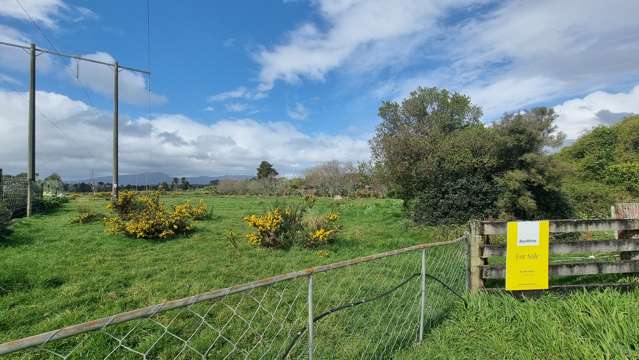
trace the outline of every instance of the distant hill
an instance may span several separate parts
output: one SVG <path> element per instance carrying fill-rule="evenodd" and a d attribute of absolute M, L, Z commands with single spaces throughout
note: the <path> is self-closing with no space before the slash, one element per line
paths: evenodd
<path fill-rule="evenodd" d="M 162 183 L 162 182 L 171 183 L 173 177 L 164 173 L 158 172 L 150 172 L 146 173 L 121 175 L 119 177 L 119 182 L 121 186 L 132 185 L 136 185 L 140 186 L 145 185 L 156 185 Z M 186 177 L 189 182 L 194 185 L 205 185 L 215 180 L 234 179 L 248 179 L 252 176 L 244 175 L 225 175 L 223 176 L 200 176 Z M 112 179 L 111 176 L 95 177 L 96 183 L 100 182 L 107 183 L 111 183 Z M 88 179 L 70 180 L 65 182 L 70 184 L 75 183 L 92 183 L 93 179 Z"/>

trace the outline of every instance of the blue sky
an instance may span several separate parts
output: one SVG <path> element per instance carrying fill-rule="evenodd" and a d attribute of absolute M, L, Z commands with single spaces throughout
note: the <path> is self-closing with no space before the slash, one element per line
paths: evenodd
<path fill-rule="evenodd" d="M 251 174 L 261 159 L 272 161 L 282 174 L 293 175 L 326 160 L 363 161 L 369 159 L 368 142 L 378 121 L 376 112 L 382 100 L 400 100 L 418 86 L 439 86 L 462 92 L 483 108 L 487 124 L 505 113 L 539 105 L 552 106 L 559 112 L 558 127 L 571 139 L 598 124 L 609 124 L 627 113 L 639 113 L 639 67 L 635 66 L 639 53 L 639 3 L 628 1 L 576 1 L 406 0 L 171 1 L 150 0 L 150 35 L 147 31 L 147 1 L 0 0 L 0 40 L 54 48 L 67 52 L 152 70 L 150 107 L 146 78 L 136 74 L 121 72 L 122 172 L 163 171 L 173 175 Z M 92 168 L 98 174 L 109 174 L 112 73 L 109 69 L 42 55 L 38 59 L 38 172 L 59 171 L 66 177 L 85 177 Z M 13 173 L 26 166 L 26 96 L 28 56 L 19 50 L 0 48 L 0 142 L 6 144 L 0 156 L 0 166 Z"/>

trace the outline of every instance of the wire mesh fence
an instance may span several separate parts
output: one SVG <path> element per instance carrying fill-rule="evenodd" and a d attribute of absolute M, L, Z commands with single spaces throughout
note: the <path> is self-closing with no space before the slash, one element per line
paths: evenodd
<path fill-rule="evenodd" d="M 61 329 L 0 345 L 0 354 L 9 354 L 9 358 L 24 359 L 275 359 L 341 358 L 352 359 L 389 358 L 395 352 L 418 342 L 456 306 L 463 302 L 467 287 L 467 240 L 463 237 L 452 241 L 419 245 L 361 258 L 321 266 L 168 302 Z"/>

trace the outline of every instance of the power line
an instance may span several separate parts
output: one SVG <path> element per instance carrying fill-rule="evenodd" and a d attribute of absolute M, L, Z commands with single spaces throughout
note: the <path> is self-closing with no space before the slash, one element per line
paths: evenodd
<path fill-rule="evenodd" d="M 78 55 L 62 53 L 62 52 L 47 50 L 49 49 L 36 48 L 36 52 L 45 53 L 58 56 L 99 64 L 111 67 L 115 67 L 115 64 L 102 61 L 85 57 Z M 0 45 L 3 45 L 18 48 L 29 50 L 32 49 L 28 46 L 8 42 L 0 41 Z M 136 72 L 146 74 L 150 74 L 150 71 L 119 65 L 120 69 Z"/>
<path fill-rule="evenodd" d="M 16 0 L 16 1 L 22 10 L 36 29 L 38 30 L 41 35 L 49 44 L 56 52 L 61 52 L 57 48 L 33 18 L 22 4 L 20 0 Z M 77 80 L 89 104 L 93 106 L 93 99 L 85 88 L 85 86 L 80 79 L 79 76 L 76 76 L 76 80 Z M 79 70 L 79 61 L 76 59 L 78 68 Z"/>
<path fill-rule="evenodd" d="M 50 45 L 54 50 L 58 51 L 54 44 L 52 42 L 46 35 L 42 29 L 32 17 L 22 4 L 20 0 L 16 0 L 16 1 L 22 10 L 29 19 L 30 21 L 34 26 L 40 33 L 42 36 Z"/>

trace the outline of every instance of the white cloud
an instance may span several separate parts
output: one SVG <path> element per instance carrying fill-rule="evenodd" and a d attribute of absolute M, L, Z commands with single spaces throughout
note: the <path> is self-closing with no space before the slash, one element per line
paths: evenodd
<path fill-rule="evenodd" d="M 227 100 L 236 99 L 254 100 L 258 100 L 263 99 L 267 97 L 266 93 L 262 91 L 258 91 L 248 90 L 245 86 L 241 86 L 231 90 L 212 95 L 210 95 L 207 99 L 208 102 L 219 102 Z"/>
<path fill-rule="evenodd" d="M 216 94 L 212 95 L 207 98 L 207 100 L 211 102 L 218 101 L 222 101 L 230 99 L 234 99 L 247 97 L 248 93 L 247 89 L 244 87 L 238 87 L 236 89 Z"/>
<path fill-rule="evenodd" d="M 639 114 L 639 84 L 628 92 L 612 93 L 600 91 L 594 92 L 582 98 L 578 98 L 566 101 L 554 107 L 558 115 L 557 125 L 558 129 L 566 133 L 568 139 L 575 139 L 585 131 L 589 130 L 595 126 L 600 125 L 613 123 L 623 117 L 632 114 Z"/>
<path fill-rule="evenodd" d="M 215 111 L 215 108 L 211 106 L 206 106 L 204 109 L 204 111 L 208 112 L 212 112 Z"/>
<path fill-rule="evenodd" d="M 14 78 L 10 76 L 4 74 L 0 74 L 0 83 L 5 83 L 11 85 L 15 85 L 13 86 L 20 84 L 20 82 Z"/>
<path fill-rule="evenodd" d="M 247 110 L 248 109 L 248 105 L 244 103 L 229 103 L 231 104 L 226 104 L 225 107 L 228 111 L 235 112 L 242 112 Z"/>
<path fill-rule="evenodd" d="M 296 103 L 294 107 L 287 110 L 288 115 L 293 119 L 298 120 L 303 120 L 307 118 L 310 113 L 308 109 L 302 104 L 298 102 L 299 103 Z"/>
<path fill-rule="evenodd" d="M 269 91 L 277 80 L 295 82 L 304 77 L 317 80 L 323 79 L 326 73 L 341 66 L 358 51 L 378 47 L 382 50 L 389 50 L 384 44 L 389 44 L 393 41 L 413 36 L 425 40 L 441 18 L 449 9 L 472 2 L 465 0 L 430 1 L 414 0 L 399 0 L 395 1 L 377 0 L 319 0 L 314 3 L 318 6 L 319 14 L 327 25 L 323 31 L 317 23 L 306 23 L 289 33 L 285 42 L 270 49 L 265 49 L 256 54 L 256 60 L 261 65 L 259 91 Z M 398 54 L 386 54 L 385 58 L 390 59 Z M 382 55 L 383 51 L 377 51 L 370 55 Z"/>
<path fill-rule="evenodd" d="M 437 41 L 418 49 L 417 53 L 438 53 L 441 66 L 424 70 L 419 74 L 407 74 L 381 82 L 373 94 L 382 97 L 403 97 L 419 85 L 444 87 L 470 94 L 474 102 L 483 107 L 487 119 L 494 118 L 508 111 L 513 111 L 540 103 L 548 103 L 559 97 L 567 97 L 613 87 L 617 84 L 639 79 L 639 69 L 633 59 L 639 58 L 639 23 L 634 15 L 639 12 L 639 2 L 618 0 L 604 2 L 593 0 L 569 0 L 565 1 L 542 0 L 538 1 L 510 1 L 501 3 L 493 10 L 451 27 L 440 25 L 440 33 L 447 34 Z"/>
<path fill-rule="evenodd" d="M 20 0 L 20 4 L 15 0 L 0 0 L 0 17 L 7 17 L 29 22 L 28 28 L 31 28 L 31 19 L 40 26 L 46 31 L 50 29 L 57 30 L 60 22 L 75 22 L 90 18 L 96 18 L 95 14 L 88 9 L 82 7 L 67 5 L 63 0 Z M 29 60 L 28 52 L 22 49 L 5 46 L 0 46 L 0 66 L 12 70 L 23 72 L 28 72 Z M 11 26 L 0 24 L 0 41 L 27 46 L 33 41 L 29 35 Z M 36 67 L 38 72 L 49 72 L 57 63 L 54 56 L 43 53 L 38 55 Z M 24 7 L 31 17 L 30 19 L 20 5 Z"/>
<path fill-rule="evenodd" d="M 67 5 L 63 0 L 20 0 L 19 4 L 16 0 L 0 0 L 0 16 L 13 18 L 24 21 L 34 21 L 48 28 L 56 28 L 60 19 L 72 21 L 78 21 L 87 18 L 97 16 L 90 10 L 83 7 Z"/>
<path fill-rule="evenodd" d="M 207 125 L 178 114 L 165 114 L 147 118 L 142 117 L 132 119 L 122 116 L 120 135 L 120 167 L 122 174 L 148 171 L 161 171 L 171 174 L 199 175 L 252 174 L 260 160 L 271 161 L 283 173 L 300 173 L 304 169 L 327 160 L 353 161 L 366 160 L 370 156 L 367 140 L 345 136 L 320 134 L 308 135 L 287 122 L 270 122 L 262 123 L 251 119 L 223 120 Z M 42 176 L 58 170 L 65 178 L 86 178 L 91 170 L 95 169 L 96 175 L 106 175 L 110 173 L 111 155 L 111 114 L 93 108 L 83 103 L 55 93 L 37 92 L 39 110 L 48 118 L 37 117 L 37 170 Z M 0 91 L 0 129 L 0 142 L 4 148 L 0 155 L 0 162 L 8 173 L 22 172 L 26 167 L 26 129 L 27 93 Z"/>
<path fill-rule="evenodd" d="M 71 59 L 66 68 L 66 71 L 69 77 L 75 78 L 78 77 L 81 85 L 85 86 L 94 91 L 107 96 L 113 96 L 114 82 L 114 68 L 103 65 L 84 61 L 77 62 Z M 147 87 L 145 76 L 139 73 L 126 70 L 122 70 L 119 75 L 119 94 L 121 101 L 134 104 L 147 104 L 149 94 Z M 102 52 L 83 55 L 83 57 L 109 63 L 115 63 L 115 59 L 109 54 Z M 150 95 L 151 102 L 155 104 L 162 104 L 167 101 L 166 97 L 152 92 Z"/>

